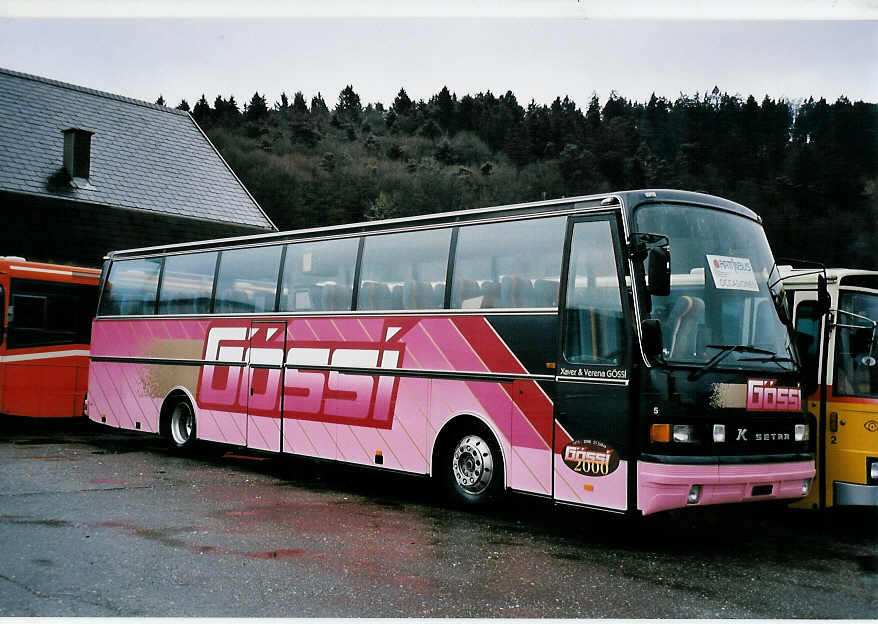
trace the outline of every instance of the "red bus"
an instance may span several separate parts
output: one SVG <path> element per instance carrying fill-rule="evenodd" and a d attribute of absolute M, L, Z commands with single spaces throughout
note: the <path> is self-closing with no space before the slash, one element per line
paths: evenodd
<path fill-rule="evenodd" d="M 814 475 L 813 446 L 798 384 L 799 368 L 787 326 L 781 321 L 766 282 L 775 264 L 758 216 L 745 207 L 720 198 L 679 191 L 634 191 L 357 224 L 115 252 L 106 257 L 99 309 L 93 330 L 87 414 L 96 422 L 163 435 L 182 448 L 198 439 L 433 476 L 460 502 L 482 504 L 510 489 L 590 508 L 636 514 L 707 504 L 805 497 Z"/>
<path fill-rule="evenodd" d="M 56 418 L 82 416 L 87 386 L 91 324 L 96 306 L 100 270 L 31 262 L 19 257 L 0 257 L 0 377 L 0 414 L 15 416 Z"/>

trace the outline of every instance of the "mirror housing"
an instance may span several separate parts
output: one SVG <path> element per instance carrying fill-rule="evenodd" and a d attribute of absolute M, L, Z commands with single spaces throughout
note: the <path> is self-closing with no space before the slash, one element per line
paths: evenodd
<path fill-rule="evenodd" d="M 818 309 L 821 315 L 826 315 L 829 311 L 831 306 L 831 302 L 826 279 L 824 275 L 817 275 L 817 299 Z"/>
<path fill-rule="evenodd" d="M 665 246 L 661 247 L 654 247 L 649 250 L 647 258 L 647 280 L 648 291 L 651 295 L 660 296 L 667 296 L 670 294 L 671 262 L 669 249 Z"/>
<path fill-rule="evenodd" d="M 660 321 L 656 319 L 646 319 L 641 322 L 641 346 L 645 355 L 651 358 L 655 358 L 661 355 L 663 347 L 662 331 Z"/>

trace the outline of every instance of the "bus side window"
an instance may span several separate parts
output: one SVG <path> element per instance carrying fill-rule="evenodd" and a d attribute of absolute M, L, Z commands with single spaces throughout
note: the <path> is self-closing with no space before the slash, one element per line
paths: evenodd
<path fill-rule="evenodd" d="M 169 256 L 165 259 L 165 266 L 159 287 L 159 314 L 205 314 L 210 313 L 212 291 L 217 261 L 217 252 L 202 252 L 200 253 Z"/>
<path fill-rule="evenodd" d="M 325 311 L 350 311 L 352 299 L 354 270 L 360 238 L 346 238 L 313 242 L 292 243 L 288 244 L 284 262 L 279 311 L 298 312 Z"/>
<path fill-rule="evenodd" d="M 451 309 L 500 308 L 557 308 L 565 221 L 564 216 L 461 226 L 455 254 L 451 299 Z"/>
<path fill-rule="evenodd" d="M 223 251 L 219 267 L 214 308 L 214 313 L 258 313 L 274 311 L 282 246 L 267 246 Z"/>
<path fill-rule="evenodd" d="M 798 305 L 795 315 L 795 334 L 796 346 L 802 360 L 805 397 L 817 390 L 818 382 L 819 334 L 821 318 L 819 307 L 817 301 L 803 301 Z"/>
<path fill-rule="evenodd" d="M 7 347 L 11 349 L 66 344 L 88 344 L 90 337 L 90 325 L 95 303 L 95 290 L 93 286 L 21 279 L 13 279 L 10 288 L 10 308 L 14 311 L 10 314 Z"/>
<path fill-rule="evenodd" d="M 442 307 L 452 228 L 366 236 L 360 274 L 360 288 L 357 303 L 357 310 L 418 309 L 437 309 Z"/>
<path fill-rule="evenodd" d="M 112 263 L 101 300 L 101 308 L 99 312 L 100 316 L 154 314 L 159 274 L 162 266 L 162 258 L 139 259 L 116 261 Z"/>
<path fill-rule="evenodd" d="M 574 225 L 568 279 L 566 304 L 564 353 L 568 362 L 580 364 L 620 365 L 625 347 L 626 336 L 615 252 L 609 221 L 581 221 Z"/>

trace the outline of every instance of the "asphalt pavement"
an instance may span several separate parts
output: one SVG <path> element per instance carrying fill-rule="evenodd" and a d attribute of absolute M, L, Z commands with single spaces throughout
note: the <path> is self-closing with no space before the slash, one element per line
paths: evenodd
<path fill-rule="evenodd" d="M 0 616 L 456 617 L 651 618 L 875 618 L 878 614 L 878 515 L 873 511 L 827 515 L 772 505 L 742 505 L 680 510 L 632 521 L 613 515 L 555 506 L 542 500 L 517 495 L 486 511 L 452 509 L 440 500 L 426 478 L 204 445 L 194 456 L 178 456 L 153 435 L 114 430 L 83 421 L 42 423 L 6 419 L 0 431 Z"/>

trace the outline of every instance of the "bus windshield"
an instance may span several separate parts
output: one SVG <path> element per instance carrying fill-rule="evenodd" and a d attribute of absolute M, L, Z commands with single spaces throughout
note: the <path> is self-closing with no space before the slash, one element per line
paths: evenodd
<path fill-rule="evenodd" d="M 710 368 L 721 368 L 790 370 L 794 365 L 788 330 L 778 317 L 768 288 L 767 279 L 773 264 L 773 257 L 761 225 L 747 218 L 723 211 L 677 204 L 649 204 L 639 208 L 635 215 L 636 231 L 663 234 L 669 238 L 671 257 L 671 287 L 669 296 L 652 296 L 652 317 L 661 321 L 664 359 L 669 363 L 710 364 Z"/>
<path fill-rule="evenodd" d="M 872 319 L 878 319 L 878 294 L 849 291 L 841 291 L 837 319 L 837 331 L 833 389 L 833 394 L 837 396 L 854 396 L 878 398 L 878 366 L 875 361 L 878 356 L 878 347 L 875 343 L 876 337 L 876 322 Z"/>

